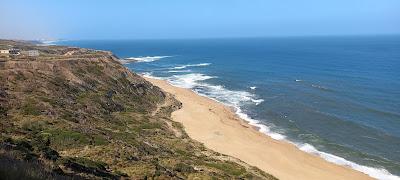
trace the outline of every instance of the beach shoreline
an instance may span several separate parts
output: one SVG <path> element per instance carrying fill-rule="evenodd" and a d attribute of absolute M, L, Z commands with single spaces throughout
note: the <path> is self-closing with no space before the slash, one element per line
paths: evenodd
<path fill-rule="evenodd" d="M 332 179 L 374 179 L 363 173 L 347 167 L 338 165 L 327 161 L 318 156 L 300 150 L 295 145 L 285 141 L 274 139 L 258 131 L 256 127 L 251 125 L 246 121 L 238 117 L 230 107 L 211 99 L 197 94 L 191 90 L 170 85 L 167 81 L 148 77 L 144 78 L 165 91 L 173 95 L 177 99 L 182 102 L 182 108 L 172 113 L 172 119 L 183 124 L 186 132 L 191 138 L 202 143 L 207 147 L 217 152 L 235 157 L 268 173 L 270 173 L 280 179 L 324 179 L 328 180 Z"/>

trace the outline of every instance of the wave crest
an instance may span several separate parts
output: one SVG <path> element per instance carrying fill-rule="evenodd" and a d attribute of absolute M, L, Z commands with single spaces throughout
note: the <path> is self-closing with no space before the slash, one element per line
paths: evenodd
<path fill-rule="evenodd" d="M 192 64 L 182 65 L 171 68 L 172 69 L 184 69 L 188 67 L 195 67 L 208 66 L 212 64 L 210 63 L 200 63 L 198 64 Z"/>
<path fill-rule="evenodd" d="M 198 73 L 190 73 L 192 74 L 174 75 L 166 79 L 171 83 L 171 84 L 179 87 L 188 88 L 190 89 L 200 85 L 201 84 L 200 81 L 203 81 L 209 79 L 215 78 L 215 77 L 202 74 Z"/>
<path fill-rule="evenodd" d="M 306 143 L 297 143 L 288 141 L 284 135 L 272 131 L 269 126 L 262 124 L 261 120 L 254 119 L 244 112 L 240 107 L 243 105 L 250 103 L 257 105 L 263 102 L 263 99 L 257 99 L 255 95 L 246 91 L 236 91 L 227 89 L 223 86 L 219 85 L 214 85 L 204 82 L 206 80 L 216 78 L 215 76 L 209 76 L 198 73 L 191 73 L 193 74 L 174 75 L 170 77 L 162 78 L 162 79 L 166 80 L 175 86 L 191 89 L 200 95 L 208 97 L 214 100 L 235 108 L 235 113 L 242 119 L 246 121 L 251 125 L 256 127 L 260 132 L 265 134 L 276 140 L 283 140 L 293 144 L 303 151 L 312 154 L 319 156 L 329 162 L 343 166 L 349 167 L 355 170 L 359 171 L 377 179 L 388 180 L 400 180 L 400 178 L 383 169 L 365 166 L 349 161 L 341 157 L 317 150 L 314 146 Z"/>
<path fill-rule="evenodd" d="M 223 103 L 229 106 L 238 107 L 245 104 L 252 104 L 257 105 L 263 102 L 265 100 L 256 98 L 256 95 L 246 91 L 230 90 L 220 85 L 214 85 L 204 82 L 206 80 L 216 78 L 218 78 L 214 76 L 210 76 L 199 73 L 189 73 L 191 74 L 174 75 L 170 77 L 166 78 L 172 85 L 180 87 L 187 88 L 191 89 L 200 94 L 208 97 Z"/>
<path fill-rule="evenodd" d="M 133 57 L 123 58 L 125 59 L 121 61 L 130 62 L 151 62 L 155 61 L 165 58 L 173 57 L 171 56 L 145 56 L 143 57 Z"/>

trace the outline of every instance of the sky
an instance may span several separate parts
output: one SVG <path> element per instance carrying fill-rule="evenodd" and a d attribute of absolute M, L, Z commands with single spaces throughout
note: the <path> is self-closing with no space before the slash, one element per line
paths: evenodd
<path fill-rule="evenodd" d="M 0 0 L 0 38 L 7 39 L 119 39 L 170 39 L 203 38 L 254 37 L 295 36 L 362 35 L 400 34 L 400 0 L 112 0 L 25 0 Z"/>

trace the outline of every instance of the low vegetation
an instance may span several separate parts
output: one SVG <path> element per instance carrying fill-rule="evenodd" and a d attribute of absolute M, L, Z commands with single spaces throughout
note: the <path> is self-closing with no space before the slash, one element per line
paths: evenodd
<path fill-rule="evenodd" d="M 23 42 L 1 41 L 0 46 L 12 45 L 27 49 L 38 49 L 41 55 L 35 60 L 13 58 L 0 61 L 0 179 L 122 179 L 126 178 L 135 179 L 276 179 L 272 176 L 233 158 L 208 150 L 201 144 L 189 138 L 178 123 L 171 121 L 170 114 L 180 107 L 180 102 L 122 66 L 111 53 L 107 52 L 55 46 L 55 47 L 36 46 Z M 88 56 L 92 58 L 80 58 L 80 56 Z"/>

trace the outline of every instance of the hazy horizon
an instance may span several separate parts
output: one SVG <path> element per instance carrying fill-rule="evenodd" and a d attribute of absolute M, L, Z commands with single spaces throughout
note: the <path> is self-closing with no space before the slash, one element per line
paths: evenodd
<path fill-rule="evenodd" d="M 156 40 L 154 41 L 163 40 L 203 40 L 226 39 L 271 39 L 278 38 L 282 39 L 287 38 L 332 38 L 337 37 L 344 38 L 349 37 L 347 38 L 358 37 L 400 37 L 400 32 L 395 34 L 354 34 L 332 35 L 288 35 L 266 36 L 243 36 L 221 37 L 193 37 L 171 38 L 167 37 L 163 38 L 139 38 L 141 37 L 135 38 L 93 38 L 92 39 L 86 38 L 36 38 L 30 39 L 8 38 L 0 38 L 1 39 L 15 40 L 34 41 L 50 41 L 48 42 L 55 41 L 53 42 L 62 41 L 117 41 L 132 41 L 139 40 L 137 41 L 146 40 Z"/>
<path fill-rule="evenodd" d="M 256 0 L 250 2 L 242 0 L 228 0 L 215 1 L 207 0 L 199 2 L 178 0 L 168 1 L 154 1 L 150 2 L 128 1 L 109 2 L 103 1 L 58 1 L 54 2 L 49 0 L 30 1 L 18 0 L 14 1 L 5 0 L 0 8 L 0 18 L 2 22 L 0 30 L 0 39 L 49 39 L 88 40 L 105 39 L 109 40 L 132 39 L 194 39 L 229 38 L 282 37 L 327 36 L 400 35 L 400 1 L 390 0 L 379 1 L 367 0 L 323 2 L 315 0 L 281 2 Z"/>

